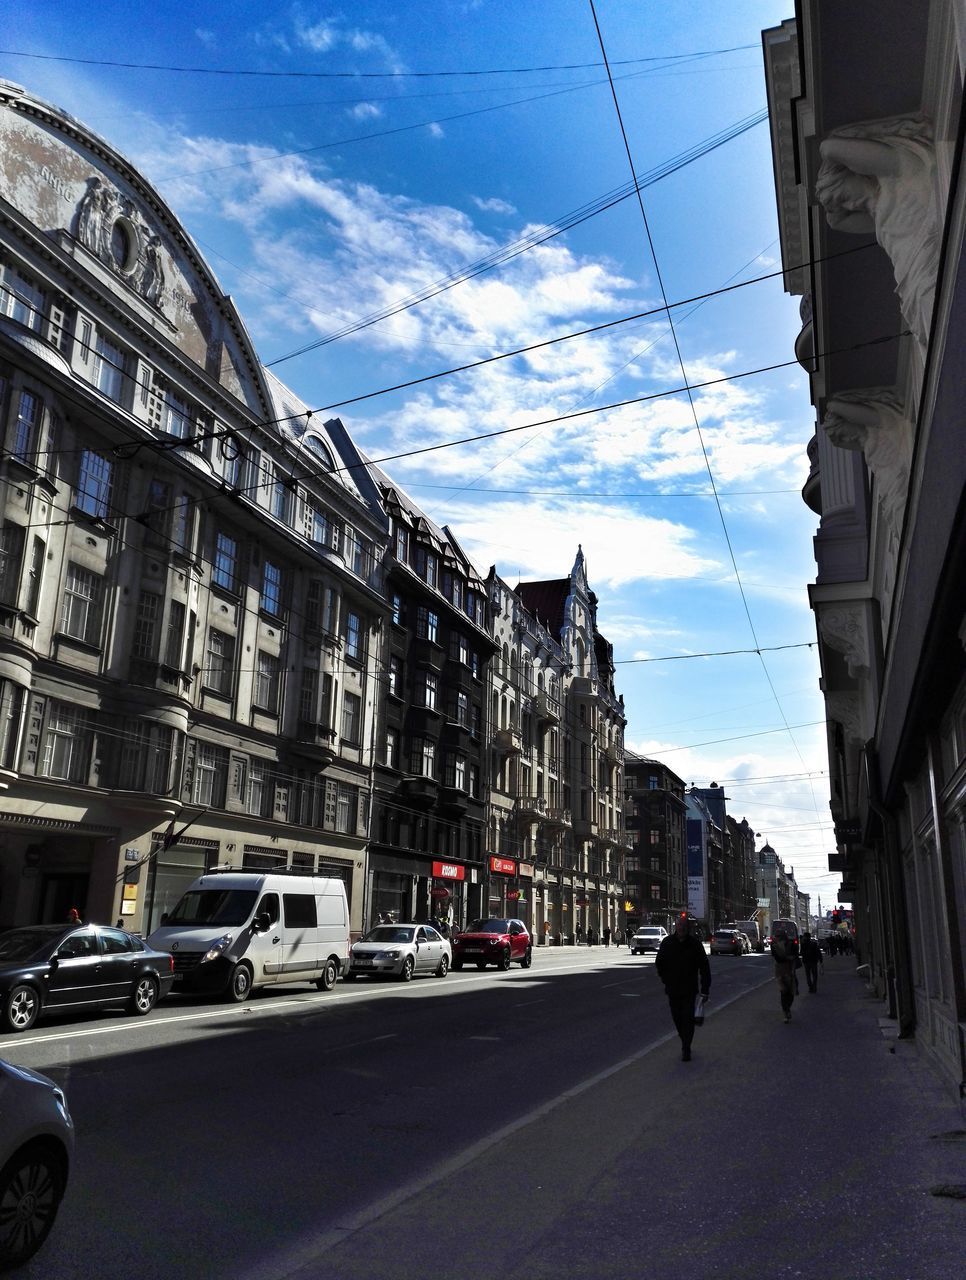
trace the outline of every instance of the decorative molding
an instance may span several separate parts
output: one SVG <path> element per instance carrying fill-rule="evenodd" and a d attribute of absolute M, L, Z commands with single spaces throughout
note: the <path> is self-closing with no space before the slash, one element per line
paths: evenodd
<path fill-rule="evenodd" d="M 840 725 L 847 740 L 854 743 L 860 744 L 866 740 L 866 736 L 860 696 L 857 692 L 833 691 L 825 695 L 825 704 L 828 717 Z"/>
<path fill-rule="evenodd" d="M 134 202 L 99 176 L 93 176 L 88 183 L 88 188 L 78 207 L 76 236 L 86 248 L 150 303 L 160 309 L 164 303 L 165 283 L 160 238 L 144 220 Z"/>
<path fill-rule="evenodd" d="M 818 626 L 824 641 L 834 650 L 844 655 L 849 675 L 856 680 L 868 676 L 870 669 L 869 639 L 865 610 L 863 606 L 841 606 L 822 610 L 818 617 Z"/>

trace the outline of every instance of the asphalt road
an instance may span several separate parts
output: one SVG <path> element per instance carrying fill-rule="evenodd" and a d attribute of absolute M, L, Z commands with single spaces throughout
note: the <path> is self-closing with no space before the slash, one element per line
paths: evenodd
<path fill-rule="evenodd" d="M 23 1276 L 59 1280 L 134 1276 L 141 1280 L 233 1276 L 273 1280 L 291 1274 L 349 1232 L 359 1234 L 390 1207 L 435 1186 L 440 1215 L 458 1221 L 463 1200 L 481 1178 L 504 1188 L 510 1211 L 518 1172 L 540 1160 L 540 1116 L 593 1092 L 595 1086 L 651 1052 L 677 1058 L 666 1002 L 650 957 L 631 957 L 625 949 L 537 950 L 531 970 L 468 972 L 402 984 L 362 981 L 325 993 L 294 987 L 254 995 L 245 1006 L 229 1006 L 174 996 L 146 1019 L 109 1016 L 44 1020 L 26 1035 L 0 1037 L 0 1057 L 44 1071 L 64 1085 L 77 1129 L 77 1152 L 69 1190 L 53 1235 Z M 712 958 L 714 1009 L 771 980 L 769 957 Z M 583 1137 L 574 1131 L 577 1165 Z M 500 1161 L 486 1159 L 500 1145 Z"/>

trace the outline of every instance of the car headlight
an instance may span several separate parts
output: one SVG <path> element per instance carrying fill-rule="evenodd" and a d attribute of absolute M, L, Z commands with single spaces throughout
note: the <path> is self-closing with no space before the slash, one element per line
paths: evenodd
<path fill-rule="evenodd" d="M 394 961 L 399 958 L 402 953 L 398 950 L 389 950 L 382 953 L 382 958 Z"/>
<path fill-rule="evenodd" d="M 209 962 L 219 958 L 225 953 L 232 943 L 234 935 L 226 934 L 211 946 L 202 959 L 202 963 Z"/>
<path fill-rule="evenodd" d="M 500 945 L 502 940 L 500 938 L 492 937 L 488 939 L 489 945 L 494 946 Z"/>

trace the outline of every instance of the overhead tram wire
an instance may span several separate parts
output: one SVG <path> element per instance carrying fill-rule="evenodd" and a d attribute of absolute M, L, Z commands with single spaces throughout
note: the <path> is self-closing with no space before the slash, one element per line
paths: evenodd
<path fill-rule="evenodd" d="M 711 484 L 715 492 L 715 501 L 744 609 L 762 668 L 791 741 L 804 767 L 805 761 L 790 726 L 763 656 L 760 651 L 760 646 L 721 502 L 717 495 L 717 487 L 692 392 L 689 385 L 687 396 Z M 644 230 L 667 313 L 668 321 L 683 381 L 687 384 L 688 378 L 676 329 L 668 302 L 666 289 L 641 192 L 638 186 L 637 197 Z M 606 64 L 613 102 L 631 175 L 637 174 L 614 82 L 612 78 L 605 45 L 596 9 L 595 0 L 588 0 L 599 42 L 602 56 Z M 814 790 L 812 794 L 816 815 L 820 816 Z"/>
<path fill-rule="evenodd" d="M 636 184 L 632 182 L 608 192 L 526 236 L 495 251 L 380 310 L 363 317 L 268 362 L 266 367 L 272 367 L 368 328 L 499 266 L 616 206 L 634 195 Z M 768 119 L 766 109 L 745 118 L 652 169 L 638 181 L 647 186 L 654 185 L 737 138 Z"/>
<path fill-rule="evenodd" d="M 257 69 L 195 67 L 86 58 L 47 54 L 18 50 L 0 50 L 0 55 L 81 65 L 202 75 L 252 77 L 278 79 L 415 79 L 468 76 L 509 75 L 567 70 L 584 70 L 602 67 L 603 63 L 548 64 L 543 66 L 400 72 L 360 72 L 284 71 Z M 620 60 L 612 65 L 629 66 L 660 61 L 674 63 L 684 60 L 717 56 L 733 52 L 741 52 L 759 48 L 755 43 L 737 46 L 679 54 L 652 55 L 644 58 Z"/>

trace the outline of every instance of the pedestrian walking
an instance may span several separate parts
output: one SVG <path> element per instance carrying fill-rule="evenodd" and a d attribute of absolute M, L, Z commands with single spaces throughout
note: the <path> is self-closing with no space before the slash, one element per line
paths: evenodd
<path fill-rule="evenodd" d="M 620 927 L 617 927 L 614 932 L 615 945 L 619 948 L 621 946 L 623 939 L 623 933 Z"/>
<path fill-rule="evenodd" d="M 793 940 L 785 929 L 779 928 L 773 932 L 772 949 L 775 971 L 775 979 L 779 986 L 781 1006 L 786 1024 L 791 1021 L 791 1012 L 796 990 L 796 967 L 799 962 Z"/>
<path fill-rule="evenodd" d="M 605 947 L 609 948 L 612 934 L 609 926 L 605 926 L 603 933 L 603 940 Z"/>
<path fill-rule="evenodd" d="M 809 931 L 805 931 L 802 936 L 801 957 L 809 992 L 816 994 L 818 987 L 819 968 L 824 966 L 822 951 L 817 941 Z"/>
<path fill-rule="evenodd" d="M 575 932 L 575 941 L 576 945 L 580 945 L 583 940 L 583 929 L 582 925 L 578 923 Z"/>
<path fill-rule="evenodd" d="M 695 1003 L 699 992 L 705 1001 L 709 996 L 711 981 L 710 965 L 703 945 L 693 934 L 691 923 L 686 915 L 681 915 L 676 919 L 674 933 L 663 939 L 658 950 L 656 961 L 657 973 L 664 985 L 668 998 L 671 1015 L 682 1044 L 682 1062 L 691 1061 L 691 1049 L 695 1025 Z"/>
<path fill-rule="evenodd" d="M 83 923 L 81 915 L 79 911 L 76 907 L 71 907 L 68 913 L 67 920 L 68 924 L 81 924 Z"/>

